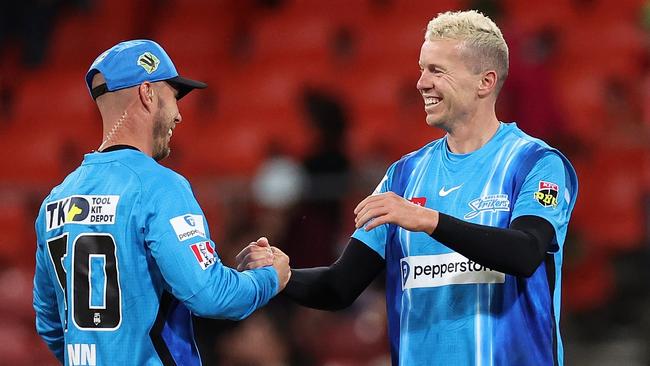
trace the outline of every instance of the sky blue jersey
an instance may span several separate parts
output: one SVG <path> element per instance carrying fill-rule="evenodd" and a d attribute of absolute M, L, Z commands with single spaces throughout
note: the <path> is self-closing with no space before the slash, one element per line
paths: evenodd
<path fill-rule="evenodd" d="M 241 319 L 265 304 L 278 291 L 278 277 L 272 266 L 240 273 L 221 264 L 210 236 L 207 223 L 186 179 L 137 150 L 123 149 L 110 152 L 86 154 L 82 164 L 48 195 L 41 207 L 35 224 L 37 236 L 36 268 L 34 282 L 34 304 L 37 331 L 57 357 L 67 365 L 201 365 L 192 329 L 191 314 L 213 318 Z"/>
<path fill-rule="evenodd" d="M 391 166 L 375 193 L 392 191 L 415 203 L 472 223 L 505 228 L 518 216 L 535 215 L 548 221 L 555 229 L 553 244 L 545 260 L 529 279 L 498 272 L 466 258 L 438 242 L 425 233 L 408 231 L 394 225 L 385 224 L 367 232 L 362 228 L 355 231 L 353 236 L 374 250 L 386 260 L 386 290 L 392 360 L 394 365 L 563 365 L 563 354 L 559 328 L 562 252 L 569 220 L 577 196 L 577 177 L 570 163 L 563 155 L 540 140 L 528 136 L 514 124 L 501 123 L 497 132 L 483 147 L 469 154 L 454 154 L 449 151 L 446 138 L 439 139 L 404 157 Z"/>

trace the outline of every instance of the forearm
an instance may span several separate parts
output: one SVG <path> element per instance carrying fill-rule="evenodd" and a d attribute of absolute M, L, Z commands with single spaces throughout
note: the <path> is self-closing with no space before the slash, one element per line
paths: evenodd
<path fill-rule="evenodd" d="M 282 294 L 290 298 L 294 301 L 301 305 L 322 310 L 338 310 L 348 307 L 356 298 L 356 296 L 345 296 L 350 290 L 336 287 L 336 283 L 341 281 L 335 280 L 336 275 L 331 267 L 316 267 L 318 268 L 292 269 L 292 275 L 290 280 Z"/>
<path fill-rule="evenodd" d="M 436 228 L 431 235 L 436 240 L 470 259 L 490 268 L 510 275 L 528 277 L 532 275 L 542 262 L 554 236 L 554 229 L 549 222 L 537 216 L 523 216 L 514 220 L 509 228 L 499 228 L 469 223 L 444 214 L 440 213 Z"/>
<path fill-rule="evenodd" d="M 324 310 L 338 310 L 350 306 L 381 271 L 385 265 L 385 261 L 375 252 L 359 240 L 352 238 L 341 256 L 335 263 L 328 267 L 322 267 L 302 269 L 293 269 L 291 278 L 282 294 L 304 306 Z"/>
<path fill-rule="evenodd" d="M 198 292 L 184 302 L 193 313 L 202 317 L 236 320 L 244 319 L 257 309 L 267 304 L 270 299 L 277 293 L 278 287 L 277 275 L 272 267 L 266 267 L 255 270 L 240 272 L 228 267 L 221 266 L 219 277 L 209 282 L 204 290 Z"/>

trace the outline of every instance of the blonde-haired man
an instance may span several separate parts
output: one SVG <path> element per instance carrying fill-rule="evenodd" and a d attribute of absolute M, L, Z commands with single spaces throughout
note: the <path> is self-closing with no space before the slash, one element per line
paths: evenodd
<path fill-rule="evenodd" d="M 284 294 L 304 305 L 324 309 L 338 309 L 349 305 L 382 270 L 386 269 L 386 290 L 392 363 L 396 365 L 563 365 L 563 358 L 559 327 L 562 251 L 569 219 L 577 194 L 577 178 L 568 160 L 559 152 L 540 140 L 528 136 L 513 123 L 501 123 L 496 116 L 495 103 L 508 71 L 508 48 L 499 29 L 489 18 L 475 11 L 441 13 L 429 23 L 419 57 L 421 75 L 416 85 L 423 98 L 427 124 L 445 130 L 446 136 L 404 156 L 390 167 L 374 193 L 359 203 L 355 210 L 357 228 L 341 258 L 328 268 L 294 269 Z M 263 254 L 265 248 L 250 246 L 243 250 L 252 257 Z"/>

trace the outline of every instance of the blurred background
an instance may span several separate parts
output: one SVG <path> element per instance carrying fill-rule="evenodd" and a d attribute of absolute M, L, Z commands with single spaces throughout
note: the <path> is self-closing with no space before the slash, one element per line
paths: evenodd
<path fill-rule="evenodd" d="M 14 365 L 48 365 L 57 363 L 35 333 L 31 297 L 35 244 L 33 225 L 41 200 L 101 142 L 101 120 L 82 78 L 96 55 L 121 40 L 140 38 L 156 39 L 168 52 L 183 75 L 209 82 L 209 89 L 191 94 L 179 104 L 184 121 L 172 139 L 172 156 L 163 163 L 188 177 L 204 210 L 223 261 L 232 266 L 236 252 L 263 234 L 290 255 L 293 267 L 328 265 L 337 257 L 353 230 L 353 207 L 374 188 L 391 162 L 442 135 L 426 126 L 422 102 L 415 86 L 419 74 L 418 57 L 426 23 L 439 12 L 471 8 L 483 11 L 500 26 L 510 47 L 510 74 L 499 99 L 499 119 L 516 122 L 525 131 L 561 149 L 573 163 L 579 175 L 580 191 L 565 249 L 562 323 L 567 365 L 650 365 L 650 258 L 648 254 L 650 211 L 650 4 L 648 0 L 554 0 L 550 1 L 426 0 L 6 0 L 0 4 L 0 152 L 0 272 L 0 352 L 2 363 Z M 241 323 L 200 319 L 195 322 L 206 365 L 389 365 L 383 281 L 379 279 L 348 310 L 330 313 L 296 307 L 280 297 Z"/>

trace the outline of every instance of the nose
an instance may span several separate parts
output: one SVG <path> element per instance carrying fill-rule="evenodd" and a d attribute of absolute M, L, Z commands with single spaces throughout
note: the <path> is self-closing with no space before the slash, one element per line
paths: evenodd
<path fill-rule="evenodd" d="M 181 123 L 182 119 L 182 117 L 179 111 L 178 113 L 175 119 L 174 118 L 174 123 L 177 124 Z"/>
<path fill-rule="evenodd" d="M 421 74 L 417 81 L 416 86 L 416 88 L 420 91 L 425 91 L 432 88 L 433 86 L 433 82 L 432 81 L 433 79 L 429 73 L 425 70 L 426 71 L 421 72 Z"/>

